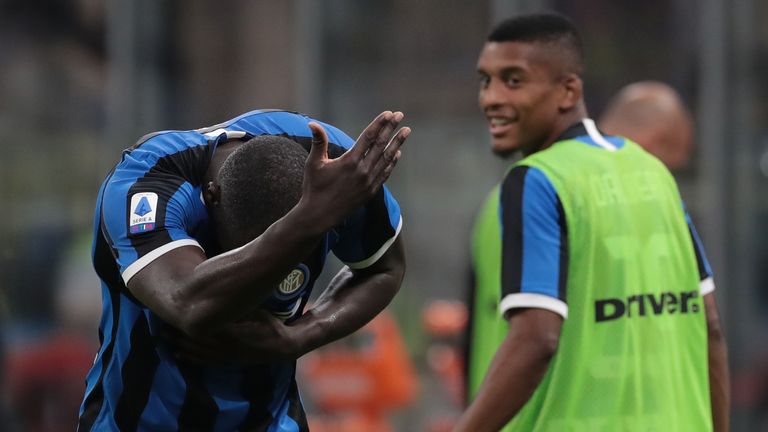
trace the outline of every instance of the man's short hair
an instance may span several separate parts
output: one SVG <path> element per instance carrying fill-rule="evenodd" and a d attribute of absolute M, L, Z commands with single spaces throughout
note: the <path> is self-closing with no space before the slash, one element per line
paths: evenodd
<path fill-rule="evenodd" d="M 584 58 L 582 42 L 578 31 L 570 19 L 562 15 L 554 13 L 539 13 L 516 16 L 509 18 L 499 23 L 492 29 L 487 38 L 487 42 L 513 42 L 536 43 L 555 46 L 568 56 L 567 66 L 570 72 L 581 76 L 584 71 Z"/>
<path fill-rule="evenodd" d="M 221 223 L 226 224 L 226 231 L 237 238 L 239 244 L 243 244 L 260 235 L 273 223 L 285 215 L 299 200 L 301 196 L 304 168 L 308 153 L 301 145 L 290 139 L 279 136 L 266 135 L 256 137 L 243 144 L 228 156 L 217 175 L 220 188 Z"/>

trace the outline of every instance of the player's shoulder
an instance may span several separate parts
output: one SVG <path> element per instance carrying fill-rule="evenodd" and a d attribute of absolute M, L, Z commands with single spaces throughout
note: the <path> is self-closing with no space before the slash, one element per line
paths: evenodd
<path fill-rule="evenodd" d="M 328 135 L 332 154 L 334 145 L 344 150 L 349 149 L 354 141 L 341 129 L 329 123 L 322 121 L 300 112 L 281 109 L 262 109 L 248 112 L 226 122 L 199 130 L 204 132 L 218 128 L 234 130 L 242 130 L 253 135 L 280 135 L 289 137 L 308 147 L 312 136 L 311 130 L 308 125 L 311 121 L 321 124 Z"/>
<path fill-rule="evenodd" d="M 503 189 L 510 184 L 517 184 L 521 185 L 526 184 L 547 185 L 552 183 L 544 170 L 537 166 L 529 163 L 525 159 L 510 167 L 507 171 L 501 184 L 501 188 Z"/>
<path fill-rule="evenodd" d="M 544 199 L 551 200 L 556 198 L 558 194 L 552 182 L 546 173 L 541 169 L 535 166 L 529 165 L 524 160 L 511 167 L 506 174 L 500 185 L 500 193 L 499 197 L 503 203 L 509 204 L 512 202 L 522 202 L 524 198 Z"/>
<path fill-rule="evenodd" d="M 282 109 L 257 109 L 242 114 L 225 122 L 197 130 L 203 132 L 221 128 L 228 129 L 237 129 L 242 128 L 247 131 L 257 135 L 259 134 L 284 133 L 286 128 L 297 127 L 303 130 L 301 126 L 305 126 L 311 119 L 306 115 L 302 113 L 294 111 Z"/>

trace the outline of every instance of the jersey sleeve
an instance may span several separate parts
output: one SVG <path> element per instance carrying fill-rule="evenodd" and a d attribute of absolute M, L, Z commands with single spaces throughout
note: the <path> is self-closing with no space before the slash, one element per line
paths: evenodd
<path fill-rule="evenodd" d="M 388 249 L 400 233 L 402 226 L 402 218 L 399 205 L 385 185 L 374 198 L 363 207 L 357 210 L 342 223 L 336 230 L 339 239 L 332 248 L 333 254 L 352 269 L 360 269 L 368 267 L 376 262 Z"/>
<path fill-rule="evenodd" d="M 399 204 L 385 185 L 366 205 L 358 209 L 349 216 L 334 230 L 336 239 L 331 249 L 336 257 L 352 269 L 361 269 L 371 266 L 386 252 L 400 233 L 402 226 L 402 218 Z M 332 125 L 318 121 L 326 130 L 329 136 L 329 156 L 333 158 L 338 157 L 353 147 L 356 142 L 341 130 Z"/>
<path fill-rule="evenodd" d="M 562 205 L 553 186 L 542 171 L 532 167 L 518 166 L 510 170 L 502 184 L 499 215 L 502 229 L 502 297 L 499 310 L 504 316 L 515 308 L 538 308 L 550 310 L 567 319 L 566 287 L 568 260 L 567 227 Z"/>
<path fill-rule="evenodd" d="M 122 179 L 124 173 L 118 167 L 105 191 L 102 204 L 103 220 L 103 230 L 111 245 L 123 280 L 126 284 L 138 272 L 160 256 L 174 249 L 184 246 L 194 246 L 202 248 L 198 242 L 190 233 L 195 221 L 199 220 L 201 212 L 205 211 L 199 189 L 182 179 L 166 174 L 158 177 L 146 176 L 134 181 Z"/>
<path fill-rule="evenodd" d="M 692 243 L 696 258 L 699 275 L 700 285 L 700 294 L 703 296 L 715 291 L 715 287 L 712 270 L 705 253 L 702 242 L 696 230 L 689 213 L 685 210 L 685 206 L 683 203 L 683 208 L 685 212 L 685 217 L 691 238 Z"/>

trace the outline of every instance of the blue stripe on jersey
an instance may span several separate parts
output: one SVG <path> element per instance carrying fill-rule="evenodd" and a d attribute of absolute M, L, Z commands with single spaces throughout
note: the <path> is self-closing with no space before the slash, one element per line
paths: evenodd
<path fill-rule="evenodd" d="M 127 267 L 138 259 L 138 251 L 130 245 L 130 241 L 125 240 L 128 234 L 127 230 L 128 228 L 127 224 L 129 197 L 128 191 L 135 182 L 135 178 L 129 179 L 121 179 L 120 173 L 116 171 L 114 179 L 109 182 L 101 207 L 104 221 L 104 226 L 112 240 L 113 244 L 111 246 L 117 250 L 117 264 L 119 265 L 121 275 Z"/>
<path fill-rule="evenodd" d="M 294 368 L 282 368 L 276 378 L 278 385 L 275 386 L 275 390 L 272 402 L 270 404 L 269 409 L 273 418 L 277 420 L 269 427 L 268 432 L 299 432 L 299 427 L 293 419 L 287 414 L 290 407 L 290 399 L 288 395 L 292 388 L 292 383 L 295 373 L 295 365 Z"/>
<path fill-rule="evenodd" d="M 703 267 L 704 274 L 700 275 L 702 280 L 708 277 L 712 277 L 713 273 L 710 264 L 707 259 L 703 244 L 696 230 L 689 213 L 685 210 L 685 219 L 689 227 L 693 242 L 693 246 L 697 257 Z"/>
<path fill-rule="evenodd" d="M 618 149 L 624 148 L 625 143 L 625 139 L 617 136 L 603 135 L 604 139 L 613 145 Z M 573 138 L 576 140 L 587 144 L 593 147 L 604 148 L 598 144 L 588 135 L 584 135 Z"/>
<path fill-rule="evenodd" d="M 142 413 L 139 425 L 152 425 L 158 429 L 167 428 L 179 428 L 177 423 L 181 408 L 184 402 L 186 385 L 182 376 L 178 369 L 172 361 L 162 356 L 157 367 L 152 384 L 154 391 L 150 392 L 145 409 Z M 162 395 L 162 399 L 158 396 Z"/>
<path fill-rule="evenodd" d="M 397 229 L 399 223 L 401 212 L 398 202 L 394 198 L 386 186 L 383 186 L 384 194 L 384 198 L 389 217 L 390 223 L 393 229 Z"/>
<path fill-rule="evenodd" d="M 299 432 L 300 430 L 299 426 L 294 419 L 291 418 L 288 414 L 288 412 L 290 405 L 289 403 L 284 403 L 281 407 L 280 411 L 276 412 L 278 421 L 274 422 L 267 430 L 269 432 Z"/>
<path fill-rule="evenodd" d="M 103 282 L 101 282 L 102 306 L 102 310 L 100 328 L 104 338 L 102 342 L 93 365 L 86 376 L 86 391 L 79 412 L 79 416 L 82 416 L 85 406 L 85 402 L 97 384 L 104 368 L 104 353 L 112 341 L 113 316 L 114 314 L 110 298 L 109 287 Z"/>
<path fill-rule="evenodd" d="M 219 413 L 226 413 L 226 415 L 218 415 L 213 430 L 216 432 L 226 432 L 236 430 L 241 427 L 247 416 L 250 406 L 249 402 L 243 398 L 242 390 L 243 372 L 233 369 L 223 369 L 215 371 L 210 371 L 206 375 L 205 384 L 219 409 Z"/>
<path fill-rule="evenodd" d="M 544 174 L 538 169 L 529 166 L 524 182 L 522 204 L 523 248 L 521 292 L 542 294 L 559 299 L 558 290 L 561 233 L 558 218 L 557 205 L 558 199 L 554 187 Z"/>
<path fill-rule="evenodd" d="M 120 295 L 120 312 L 117 325 L 118 326 L 114 348 L 108 369 L 121 370 L 131 348 L 130 340 L 133 327 L 141 311 L 124 295 Z M 103 405 L 102 410 L 92 429 L 93 431 L 106 430 L 113 430 L 115 418 L 113 418 L 115 406 L 110 406 L 110 402 L 117 403 L 123 389 L 122 374 L 109 371 L 105 374 L 103 384 L 106 403 Z"/>
<path fill-rule="evenodd" d="M 201 188 L 192 186 L 189 182 L 184 182 L 178 189 L 167 203 L 164 226 L 173 241 L 192 238 L 190 233 L 194 231 L 202 221 L 207 220 L 208 216 L 206 208 L 200 197 L 201 192 Z"/>
<path fill-rule="evenodd" d="M 252 111 L 220 125 L 223 129 L 248 132 L 253 135 L 287 135 L 299 137 L 313 137 L 307 123 L 312 120 L 323 126 L 327 133 L 330 141 L 339 145 L 345 149 L 351 148 L 354 142 L 350 137 L 334 126 L 310 118 L 301 114 L 282 111 Z"/>

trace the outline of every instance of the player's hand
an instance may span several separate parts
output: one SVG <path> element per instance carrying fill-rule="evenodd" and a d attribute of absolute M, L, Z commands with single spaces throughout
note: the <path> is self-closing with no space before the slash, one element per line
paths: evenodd
<path fill-rule="evenodd" d="M 328 137 L 322 126 L 314 121 L 309 124 L 313 135 L 312 147 L 306 164 L 302 198 L 300 203 L 312 216 L 319 229 L 327 230 L 339 223 L 345 216 L 374 197 L 391 173 L 401 156 L 401 147 L 412 130 L 408 127 L 398 128 L 403 118 L 403 113 L 386 111 L 375 118 L 363 131 L 351 149 L 336 159 L 329 159 L 328 154 Z"/>
<path fill-rule="evenodd" d="M 252 315 L 251 320 L 233 323 L 213 334 L 193 338 L 181 332 L 170 329 L 163 335 L 174 356 L 181 361 L 216 366 L 240 367 L 282 361 L 294 360 L 304 354 L 298 335 L 292 328 L 264 310 Z"/>

